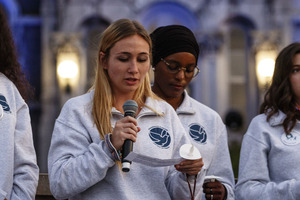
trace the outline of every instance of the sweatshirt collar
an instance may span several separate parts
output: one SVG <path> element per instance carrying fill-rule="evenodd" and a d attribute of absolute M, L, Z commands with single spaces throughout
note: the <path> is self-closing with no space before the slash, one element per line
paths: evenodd
<path fill-rule="evenodd" d="M 158 101 L 160 100 L 152 99 L 151 97 L 147 97 L 146 100 L 145 105 L 149 106 L 147 107 L 143 107 L 137 117 L 143 116 L 146 115 L 158 115 L 155 112 L 148 108 L 148 107 L 152 108 L 159 113 L 163 115 L 165 113 L 164 109 L 165 110 L 159 102 Z M 112 114 L 120 115 L 124 115 L 121 112 L 114 107 L 112 107 L 112 111 L 111 109 Z"/>
<path fill-rule="evenodd" d="M 180 106 L 176 109 L 176 113 L 179 114 L 188 114 L 190 115 L 195 114 L 195 109 L 193 109 L 192 103 L 191 99 L 186 90 L 184 90 L 183 97 L 183 101 Z"/>
<path fill-rule="evenodd" d="M 278 113 L 275 114 L 271 117 L 269 122 L 271 126 L 275 126 L 282 125 L 285 118 L 286 118 L 286 114 L 279 110 Z"/>
<path fill-rule="evenodd" d="M 145 105 L 149 107 L 143 107 L 141 111 L 140 110 L 140 115 L 158 115 L 155 112 L 150 109 L 150 108 L 154 109 L 157 113 L 164 115 L 165 111 L 165 108 L 162 106 L 164 105 L 158 102 L 162 100 L 160 100 L 154 99 L 150 97 L 147 97 L 146 100 Z"/>
<path fill-rule="evenodd" d="M 271 126 L 275 126 L 282 125 L 284 120 L 285 120 L 286 116 L 286 114 L 279 110 L 277 114 L 275 114 L 271 117 L 269 122 Z M 300 124 L 300 123 L 297 119 L 297 122 L 295 123 L 299 124 Z"/>

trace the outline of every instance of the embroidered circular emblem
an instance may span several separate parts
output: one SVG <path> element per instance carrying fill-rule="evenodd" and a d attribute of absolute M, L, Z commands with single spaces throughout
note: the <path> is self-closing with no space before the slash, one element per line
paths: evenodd
<path fill-rule="evenodd" d="M 4 114 L 4 112 L 2 106 L 0 106 L 0 119 L 3 118 Z"/>
<path fill-rule="evenodd" d="M 151 127 L 150 129 L 149 136 L 154 143 L 158 146 L 162 148 L 169 148 L 170 142 L 171 144 L 171 139 L 170 135 L 166 129 L 159 127 Z"/>
<path fill-rule="evenodd" d="M 5 97 L 6 96 L 4 96 L 0 94 L 0 106 L 2 106 L 3 110 L 6 112 L 10 113 L 10 108 L 8 104 L 7 105 L 7 101 Z"/>
<path fill-rule="evenodd" d="M 207 136 L 206 132 L 203 127 L 198 124 L 191 124 L 189 127 L 189 134 L 192 138 L 192 139 L 198 143 L 205 144 L 207 140 Z"/>
<path fill-rule="evenodd" d="M 299 133 L 295 131 L 291 131 L 288 135 L 285 133 L 282 134 L 281 137 L 282 142 L 286 145 L 295 145 L 299 144 L 300 140 L 300 135 Z"/>

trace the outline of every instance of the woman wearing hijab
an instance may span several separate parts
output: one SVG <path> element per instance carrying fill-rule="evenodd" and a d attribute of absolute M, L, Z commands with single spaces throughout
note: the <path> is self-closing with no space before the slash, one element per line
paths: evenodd
<path fill-rule="evenodd" d="M 234 200 L 234 194 L 233 190 L 234 186 L 234 180 L 232 167 L 228 148 L 226 127 L 217 113 L 208 107 L 190 97 L 185 89 L 192 80 L 200 72 L 197 64 L 199 52 L 199 47 L 195 37 L 191 30 L 181 25 L 170 25 L 157 28 L 150 34 L 153 45 L 152 53 L 153 57 L 154 82 L 152 87 L 152 91 L 165 100 L 173 107 L 179 117 L 181 122 L 193 143 L 200 151 L 204 162 L 204 169 L 207 176 L 213 176 L 217 177 L 215 181 L 203 184 L 203 191 L 205 195 L 201 195 L 203 199 Z M 202 190 L 199 187 L 195 190 Z"/>

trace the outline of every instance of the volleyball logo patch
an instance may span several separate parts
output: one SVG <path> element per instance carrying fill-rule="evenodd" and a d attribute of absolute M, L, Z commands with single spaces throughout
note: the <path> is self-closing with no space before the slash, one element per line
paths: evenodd
<path fill-rule="evenodd" d="M 0 95 L 0 104 L 2 107 L 3 111 L 7 112 L 8 113 L 12 112 L 10 110 L 10 108 L 5 97 L 5 95 L 4 97 L 1 93 Z"/>
<path fill-rule="evenodd" d="M 281 135 L 281 139 L 284 144 L 289 146 L 296 145 L 300 143 L 300 133 L 299 133 L 295 131 L 292 131 L 288 134 L 284 133 Z"/>
<path fill-rule="evenodd" d="M 198 124 L 194 124 L 196 123 L 189 125 L 189 134 L 193 140 L 197 142 L 198 143 L 205 144 L 207 140 L 207 134 L 204 128 L 205 127 L 203 127 Z"/>
<path fill-rule="evenodd" d="M 167 129 L 160 127 L 151 127 L 150 129 L 149 136 L 152 141 L 158 146 L 162 148 L 169 148 L 171 142 L 171 138 L 169 133 Z"/>

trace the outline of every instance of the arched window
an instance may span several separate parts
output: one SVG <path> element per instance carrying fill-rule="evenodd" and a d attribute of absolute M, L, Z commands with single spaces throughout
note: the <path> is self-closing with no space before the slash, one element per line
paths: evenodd
<path fill-rule="evenodd" d="M 85 85 L 87 91 L 91 86 L 92 86 L 95 74 L 96 67 L 96 61 L 97 57 L 100 38 L 101 33 L 109 26 L 110 22 L 104 19 L 99 16 L 92 16 L 86 19 L 85 19 L 81 25 L 81 27 L 83 30 L 83 45 L 85 46 L 86 54 L 87 75 L 86 80 L 87 80 L 86 87 Z"/>
<path fill-rule="evenodd" d="M 242 15 L 234 15 L 236 16 L 231 16 L 225 21 L 225 25 L 228 26 L 228 31 L 225 36 L 226 40 L 226 46 L 228 58 L 227 57 L 228 71 L 228 89 L 227 93 L 228 97 L 228 105 L 225 107 L 229 108 L 228 113 L 232 110 L 238 111 L 243 118 L 245 123 L 241 124 L 240 131 L 243 132 L 247 127 L 249 122 L 258 112 L 258 101 L 259 103 L 258 94 L 254 57 L 252 53 L 252 38 L 251 31 L 255 29 L 255 26 L 251 20 L 246 17 Z"/>
<path fill-rule="evenodd" d="M 189 28 L 193 31 L 196 31 L 200 26 L 196 16 L 195 16 L 193 12 L 183 5 L 179 3 L 175 2 L 158 2 L 151 4 L 142 11 L 140 16 L 140 20 L 146 29 L 150 32 L 151 32 L 156 28 L 160 26 L 163 26 L 173 24 L 178 24 L 183 25 Z"/>

